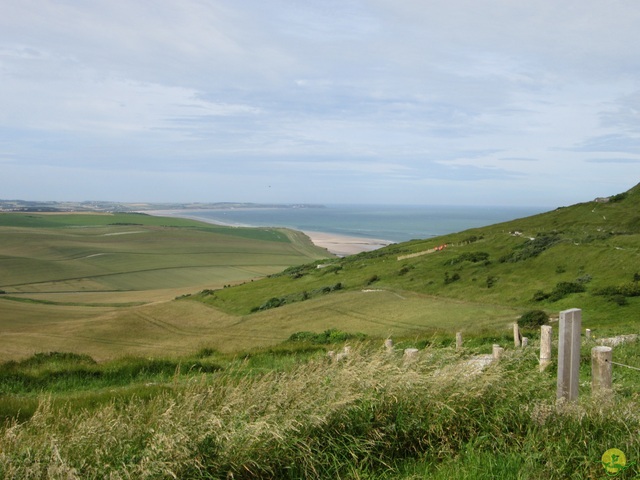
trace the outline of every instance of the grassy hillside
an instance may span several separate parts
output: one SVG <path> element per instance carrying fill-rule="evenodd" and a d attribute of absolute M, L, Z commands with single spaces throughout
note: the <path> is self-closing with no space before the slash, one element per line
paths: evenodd
<path fill-rule="evenodd" d="M 518 310 L 543 309 L 552 314 L 568 308 L 578 307 L 584 310 L 583 321 L 587 327 L 600 330 L 635 329 L 640 310 L 640 187 L 636 186 L 627 192 L 611 197 L 608 202 L 588 202 L 521 219 L 426 240 L 417 240 L 341 259 L 325 260 L 288 269 L 265 280 L 191 297 L 231 314 L 244 315 L 276 309 L 284 312 L 294 304 L 330 297 L 339 303 L 341 297 L 371 290 L 383 290 L 404 298 L 408 292 L 423 296 L 426 312 L 432 300 L 464 302 Z M 464 329 L 473 325 L 473 321 L 465 321 L 452 312 L 446 325 Z M 362 311 L 356 301 L 352 314 Z M 428 322 L 423 326 L 433 328 L 433 324 Z M 443 245 L 447 247 L 440 250 L 434 248 Z"/>
<path fill-rule="evenodd" d="M 414 362 L 404 362 L 401 350 L 392 353 L 380 352 L 380 343 L 358 343 L 344 362 L 330 362 L 321 350 L 291 344 L 267 351 L 247 353 L 236 359 L 207 351 L 181 361 L 126 359 L 97 366 L 91 358 L 61 354 L 36 357 L 0 367 L 0 378 L 13 386 L 3 392 L 1 408 L 11 399 L 29 411 L 29 420 L 13 421 L 0 428 L 0 475 L 4 478 L 45 478 L 88 479 L 119 478 L 250 479 L 254 478 L 313 479 L 447 479 L 508 478 L 530 479 L 607 478 L 601 460 L 603 453 L 613 447 L 625 452 L 630 468 L 617 478 L 634 478 L 638 473 L 640 415 L 637 404 L 637 376 L 632 372 L 614 370 L 615 394 L 608 398 L 590 395 L 589 343 L 584 345 L 580 374 L 580 403 L 555 404 L 555 369 L 539 372 L 535 349 L 507 350 L 500 362 L 488 365 L 484 370 L 473 367 L 475 349 L 425 348 Z M 635 365 L 640 359 L 638 343 L 616 347 L 616 360 Z M 28 396 L 43 389 L 48 393 L 38 400 Z"/>
<path fill-rule="evenodd" d="M 597 335 L 636 332 L 640 308 L 638 285 L 640 274 L 640 188 L 636 187 L 603 203 L 592 201 L 525 218 L 430 239 L 412 241 L 344 258 L 329 258 L 324 251 L 314 248 L 303 234 L 282 229 L 241 229 L 215 226 L 183 219 L 131 214 L 101 215 L 0 214 L 3 249 L 0 255 L 0 281 L 1 327 L 0 360 L 22 358 L 41 351 L 70 351 L 104 360 L 124 355 L 184 355 L 206 346 L 225 352 L 277 344 L 299 330 L 321 332 L 329 328 L 385 336 L 422 338 L 448 336 L 460 330 L 468 337 L 499 338 L 524 311 L 541 308 L 553 316 L 566 308 L 583 308 L 583 324 Z M 264 280 L 247 281 L 268 275 Z"/>
<path fill-rule="evenodd" d="M 268 262 L 249 261 L 264 268 L 270 277 L 226 288 L 213 282 L 201 289 L 189 290 L 193 277 L 185 276 L 184 291 L 199 292 L 165 300 L 180 289 L 166 286 L 167 277 L 146 280 L 153 290 L 125 290 L 143 271 L 176 272 L 183 256 L 185 272 L 197 272 L 196 258 L 248 264 L 241 251 L 252 232 L 232 237 L 205 225 L 136 225 L 80 224 L 88 218 L 56 218 L 47 226 L 6 225 L 1 232 L 17 235 L 2 253 L 0 266 L 21 265 L 14 273 L 2 268 L 8 293 L 0 295 L 1 355 L 21 359 L 0 364 L 0 417 L 7 419 L 0 429 L 0 478 L 343 478 L 348 479 L 605 478 L 601 457 L 611 447 L 623 450 L 631 466 L 619 478 L 637 477 L 640 454 L 637 370 L 614 365 L 612 395 L 591 395 L 590 350 L 597 342 L 584 339 L 580 359 L 580 398 L 575 404 L 555 403 L 555 359 L 546 371 L 539 372 L 535 335 L 529 348 L 514 349 L 509 326 L 524 310 L 543 308 L 552 314 L 569 307 L 583 308 L 583 324 L 596 334 L 637 332 L 640 237 L 640 188 L 636 188 L 605 203 L 590 202 L 531 217 L 427 240 L 418 240 L 342 259 L 322 258 L 299 236 L 278 230 L 254 244 L 266 259 L 296 251 L 315 261 L 267 271 Z M 636 341 L 614 347 L 614 360 L 621 365 L 640 366 L 640 343 Z M 501 360 L 480 368 L 477 357 L 490 352 L 494 342 L 507 347 Z M 331 362 L 325 352 L 342 348 L 346 340 L 354 348 L 343 361 Z M 415 361 L 407 362 L 401 352 L 408 346 L 422 349 Z M 464 331 L 464 349 L 451 347 L 454 331 Z M 395 351 L 380 351 L 384 336 L 394 336 Z M 120 261 L 97 265 L 96 253 L 107 253 Z M 211 249 L 219 243 L 226 254 L 217 256 Z M 76 353 L 36 353 L 51 350 Z"/>

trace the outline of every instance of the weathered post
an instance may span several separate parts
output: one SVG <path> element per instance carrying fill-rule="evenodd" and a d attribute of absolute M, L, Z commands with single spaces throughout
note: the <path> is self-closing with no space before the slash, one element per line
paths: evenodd
<path fill-rule="evenodd" d="M 591 329 L 588 329 L 588 327 L 585 331 L 585 338 L 587 339 L 591 339 Z"/>
<path fill-rule="evenodd" d="M 560 312 L 559 329 L 558 365 L 557 382 L 557 399 L 564 399 L 568 401 L 576 401 L 578 396 L 581 336 L 581 309 L 570 309 Z"/>
<path fill-rule="evenodd" d="M 521 346 L 519 327 L 517 323 L 513 323 L 513 331 L 514 345 L 516 348 Z"/>
<path fill-rule="evenodd" d="M 461 332 L 457 332 L 456 335 L 456 350 L 458 350 L 462 349 L 463 341 L 462 334 Z"/>
<path fill-rule="evenodd" d="M 522 348 L 524 348 L 528 346 L 528 337 L 522 337 Z"/>
<path fill-rule="evenodd" d="M 539 362 L 540 367 L 540 371 L 544 371 L 548 367 L 551 362 L 552 340 L 552 327 L 548 325 L 542 325 L 541 328 L 540 355 Z"/>
<path fill-rule="evenodd" d="M 407 362 L 412 362 L 416 360 L 417 360 L 419 351 L 417 348 L 408 348 L 404 350 L 404 361 Z"/>
<path fill-rule="evenodd" d="M 605 346 L 595 346 L 591 351 L 592 386 L 592 393 L 604 392 L 612 390 L 612 348 Z"/>
<path fill-rule="evenodd" d="M 497 344 L 494 344 L 492 353 L 493 355 L 493 360 L 495 361 L 499 361 L 504 351 L 504 348 Z"/>
<path fill-rule="evenodd" d="M 393 350 L 393 340 L 389 338 L 385 340 L 384 345 L 385 348 L 387 352 L 392 352 Z"/>

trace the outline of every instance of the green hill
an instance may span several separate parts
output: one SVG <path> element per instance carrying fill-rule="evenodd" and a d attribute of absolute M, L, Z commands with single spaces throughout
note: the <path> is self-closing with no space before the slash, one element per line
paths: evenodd
<path fill-rule="evenodd" d="M 525 218 L 429 239 L 396 244 L 371 252 L 334 259 L 299 232 L 280 229 L 245 229 L 215 226 L 190 220 L 134 214 L 0 214 L 0 286 L 1 328 L 0 360 L 19 359 L 38 352 L 68 351 L 104 360 L 127 356 L 187 355 L 203 347 L 229 352 L 274 345 L 301 331 L 323 332 L 329 329 L 400 339 L 451 339 L 457 330 L 482 343 L 508 334 L 510 325 L 527 310 L 542 309 L 552 316 L 567 308 L 582 308 L 584 326 L 599 335 L 635 332 L 640 311 L 638 285 L 640 278 L 640 186 L 603 201 L 592 201 Z"/>
<path fill-rule="evenodd" d="M 446 301 L 473 303 L 480 312 L 480 305 L 515 309 L 519 311 L 542 309 L 551 314 L 569 308 L 582 308 L 585 325 L 592 328 L 615 329 L 635 328 L 640 308 L 640 184 L 624 193 L 533 216 L 426 240 L 418 240 L 389 246 L 375 251 L 333 260 L 322 260 L 288 269 L 263 280 L 227 289 L 198 294 L 193 298 L 231 314 L 245 316 L 277 309 L 280 316 L 300 302 L 321 302 L 325 309 L 333 302 L 339 304 L 344 296 L 383 290 L 401 296 L 422 295 L 426 305 Z M 447 327 L 468 328 L 473 326 L 456 320 L 456 312 L 451 311 Z M 435 329 L 434 322 L 415 322 L 414 328 Z M 361 307 L 355 296 L 351 301 L 353 317 Z M 310 324 L 315 324 L 312 314 L 307 317 Z M 401 312 L 395 315 L 400 322 Z"/>
<path fill-rule="evenodd" d="M 161 249 L 181 245 L 178 255 L 204 255 L 196 239 L 217 240 L 222 248 L 243 245 L 242 237 L 190 236 L 191 227 L 135 226 L 133 231 L 146 231 L 144 242 L 93 238 L 129 230 L 130 226 L 83 225 L 78 231 L 96 243 L 79 241 L 74 229 L 90 219 L 46 219 L 50 222 L 72 222 L 57 232 L 53 226 L 26 227 L 35 240 L 14 225 L 24 244 L 14 240 L 2 254 L 16 262 L 25 254 L 24 271 L 4 272 L 32 281 L 6 288 L 42 289 L 40 293 L 0 295 L 3 349 L 18 356 L 58 344 L 65 349 L 0 364 L 0 478 L 343 478 L 347 479 L 484 478 L 604 478 L 603 454 L 615 447 L 627 455 L 629 468 L 620 478 L 637 475 L 640 455 L 637 374 L 640 351 L 638 341 L 615 346 L 614 390 L 592 394 L 590 354 L 594 339 L 582 342 L 578 403 L 556 402 L 555 364 L 540 372 L 535 337 L 531 348 L 507 348 L 499 362 L 478 363 L 496 342 L 508 346 L 508 323 L 525 310 L 542 308 L 551 313 L 570 307 L 583 308 L 584 325 L 600 332 L 633 333 L 639 313 L 639 187 L 603 202 L 589 202 L 531 217 L 436 238 L 405 243 L 342 259 L 324 258 L 233 287 L 211 288 L 173 300 L 133 305 L 89 304 L 86 298 L 122 299 L 125 292 L 68 292 L 62 284 L 58 293 L 48 293 L 37 269 L 38 259 L 61 264 L 55 272 L 97 269 L 95 284 L 106 286 L 105 272 L 91 262 L 94 247 L 109 248 L 113 256 L 142 252 L 162 258 Z M 347 339 L 353 348 L 341 361 L 330 361 L 325 350 L 342 348 Z M 454 329 L 467 331 L 463 350 L 449 347 Z M 381 335 L 399 336 L 392 351 L 381 351 Z M 422 349 L 411 362 L 402 354 L 408 345 Z M 275 231 L 271 240 L 286 249 L 294 247 Z M 116 266 L 141 269 L 132 256 Z M 78 240 L 73 246 L 67 240 L 46 237 L 58 233 Z M 148 302 L 149 290 L 133 293 Z M 9 317 L 24 308 L 20 323 Z M 60 298 L 81 298 L 80 305 Z M 118 359 L 95 362 L 118 353 Z M 134 239 L 137 233 L 118 236 Z M 302 330 L 322 331 L 317 336 Z"/>

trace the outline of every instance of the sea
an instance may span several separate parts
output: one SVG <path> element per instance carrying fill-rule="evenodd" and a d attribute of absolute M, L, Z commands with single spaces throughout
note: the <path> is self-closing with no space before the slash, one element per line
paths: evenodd
<path fill-rule="evenodd" d="M 236 208 L 208 210 L 186 210 L 169 212 L 172 215 L 196 219 L 211 223 L 232 226 L 265 227 L 285 227 L 301 231 L 312 231 L 368 239 L 384 240 L 395 243 L 416 239 L 424 239 L 525 217 L 548 211 L 550 207 L 494 206 L 445 206 L 329 205 L 311 207 L 307 206 L 296 206 L 267 208 Z"/>

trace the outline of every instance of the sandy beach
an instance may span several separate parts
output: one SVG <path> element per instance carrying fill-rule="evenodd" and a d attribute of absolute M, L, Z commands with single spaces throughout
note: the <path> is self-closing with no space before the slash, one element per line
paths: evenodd
<path fill-rule="evenodd" d="M 310 231 L 303 231 L 311 240 L 314 244 L 320 247 L 325 248 L 330 252 L 339 256 L 346 256 L 368 251 L 372 251 L 390 244 L 394 242 L 385 240 L 346 236 L 329 233 Z"/>
<path fill-rule="evenodd" d="M 323 232 L 311 231 L 303 231 L 304 234 L 308 236 L 315 245 L 326 249 L 331 253 L 338 256 L 346 256 L 368 251 L 372 251 L 395 242 L 379 239 L 372 239 L 360 237 L 355 237 Z M 191 219 L 219 225 L 230 226 L 241 226 L 215 221 L 198 216 L 196 212 L 192 211 L 168 210 L 155 210 L 153 211 L 140 211 L 142 213 L 159 216 L 171 216 Z"/>

